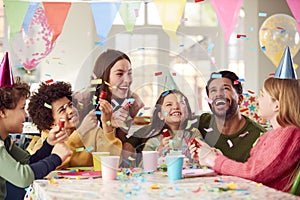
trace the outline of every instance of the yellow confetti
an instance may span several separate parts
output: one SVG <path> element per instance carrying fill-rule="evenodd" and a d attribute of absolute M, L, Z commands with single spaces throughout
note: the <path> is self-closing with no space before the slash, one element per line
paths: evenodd
<path fill-rule="evenodd" d="M 109 86 L 110 86 L 110 83 L 109 83 L 105 81 L 104 82 L 105 84 Z"/>
<path fill-rule="evenodd" d="M 49 180 L 48 183 L 51 184 L 58 184 L 58 181 L 53 178 Z"/>
<path fill-rule="evenodd" d="M 52 109 L 52 106 L 48 104 L 45 102 L 44 105 L 46 108 Z"/>
<path fill-rule="evenodd" d="M 263 186 L 263 184 L 261 183 L 257 183 L 256 186 L 259 187 Z"/>
<path fill-rule="evenodd" d="M 93 87 L 88 89 L 90 90 L 88 91 L 93 92 L 97 90 L 95 89 L 97 88 Z"/>
<path fill-rule="evenodd" d="M 76 150 L 76 152 L 80 152 L 84 151 L 84 147 L 79 147 L 81 148 L 76 148 L 75 152 Z"/>
<path fill-rule="evenodd" d="M 112 124 L 110 123 L 112 122 L 108 121 L 105 123 L 109 126 Z"/>
<path fill-rule="evenodd" d="M 91 80 L 90 83 L 92 85 L 102 84 L 102 79 L 93 79 L 95 80 Z"/>
<path fill-rule="evenodd" d="M 152 184 L 154 185 L 150 185 L 149 188 L 152 189 L 160 189 L 160 186 L 157 184 Z"/>

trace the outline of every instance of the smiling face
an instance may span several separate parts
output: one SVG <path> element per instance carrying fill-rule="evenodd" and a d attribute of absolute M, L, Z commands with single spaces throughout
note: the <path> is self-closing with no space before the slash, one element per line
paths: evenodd
<path fill-rule="evenodd" d="M 186 120 L 188 117 L 188 113 L 187 106 L 185 102 L 184 97 L 178 94 L 171 93 L 165 97 L 161 108 L 161 112 L 159 117 L 163 120 L 164 119 L 166 124 L 173 130 L 178 130 L 182 122 Z"/>
<path fill-rule="evenodd" d="M 122 59 L 122 60 L 117 61 L 111 69 L 110 72 L 109 78 L 109 82 L 112 88 L 112 94 L 117 97 L 120 98 L 126 98 L 128 95 L 129 91 L 132 81 L 132 70 L 130 62 L 126 59 Z"/>
<path fill-rule="evenodd" d="M 27 114 L 25 111 L 25 103 L 26 99 L 24 98 L 25 97 L 21 98 L 14 109 L 5 109 L 0 112 L 1 114 L 1 122 L 2 130 L 4 130 L 1 134 L 1 135 L 3 139 L 7 137 L 9 133 L 22 133 L 23 129 L 23 124 L 25 121 L 26 116 L 27 118 Z"/>
<path fill-rule="evenodd" d="M 60 119 L 62 118 L 65 119 L 65 128 L 68 129 L 75 130 L 76 128 L 79 124 L 79 116 L 78 111 L 74 106 L 73 108 L 73 103 L 66 97 L 64 97 L 52 102 L 52 113 L 54 121 L 54 125 L 58 124 Z"/>
<path fill-rule="evenodd" d="M 228 118 L 232 116 L 236 113 L 238 112 L 238 106 L 242 100 L 242 95 L 238 95 L 232 84 L 231 80 L 227 78 L 217 78 L 212 81 L 208 87 L 208 96 L 212 101 L 213 102 L 209 105 L 212 111 L 217 117 Z"/>

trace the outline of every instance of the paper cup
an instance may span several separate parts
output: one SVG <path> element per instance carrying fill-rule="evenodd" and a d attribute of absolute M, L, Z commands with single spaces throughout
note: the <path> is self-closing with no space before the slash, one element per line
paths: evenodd
<path fill-rule="evenodd" d="M 157 169 L 158 156 L 158 152 L 156 151 L 142 151 L 143 161 L 143 168 L 145 172 L 149 172 L 154 171 Z"/>
<path fill-rule="evenodd" d="M 101 171 L 101 156 L 109 156 L 110 154 L 110 152 L 92 152 L 93 162 L 94 167 L 94 171 Z"/>
<path fill-rule="evenodd" d="M 176 155 L 172 156 L 166 156 L 167 171 L 168 173 L 168 179 L 172 181 L 178 180 L 182 178 L 182 172 L 183 162 L 184 156 L 180 155 Z"/>
<path fill-rule="evenodd" d="M 106 181 L 109 180 L 115 180 L 117 176 L 118 166 L 119 166 L 120 156 L 102 156 L 101 158 L 102 176 L 102 180 Z"/>

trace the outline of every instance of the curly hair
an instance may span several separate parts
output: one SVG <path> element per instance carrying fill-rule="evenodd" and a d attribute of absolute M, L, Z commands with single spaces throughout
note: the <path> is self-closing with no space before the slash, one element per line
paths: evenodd
<path fill-rule="evenodd" d="M 25 98 L 27 99 L 30 95 L 30 87 L 27 83 L 23 82 L 21 82 L 20 77 L 17 77 L 16 76 L 14 85 L 11 87 L 4 87 L 0 88 L 0 110 L 7 109 L 12 109 L 16 108 L 17 104 L 21 98 Z"/>
<path fill-rule="evenodd" d="M 52 109 L 50 109 L 44 104 L 52 105 L 52 103 L 64 97 L 68 98 L 71 102 L 72 100 L 72 91 L 71 86 L 69 83 L 63 82 L 56 82 L 54 83 L 49 85 L 41 82 L 38 92 L 34 92 L 32 96 L 30 97 L 30 101 L 28 105 L 28 111 L 33 123 L 36 124 L 37 128 L 41 131 L 46 129 L 50 130 L 54 120 L 52 113 Z"/>

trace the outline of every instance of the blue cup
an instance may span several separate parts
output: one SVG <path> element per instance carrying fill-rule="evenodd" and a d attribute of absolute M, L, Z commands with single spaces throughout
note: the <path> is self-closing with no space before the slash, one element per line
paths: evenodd
<path fill-rule="evenodd" d="M 168 175 L 168 179 L 171 181 L 180 180 L 182 177 L 182 171 L 184 156 L 182 155 L 168 155 L 170 156 L 166 156 L 166 160 Z"/>

